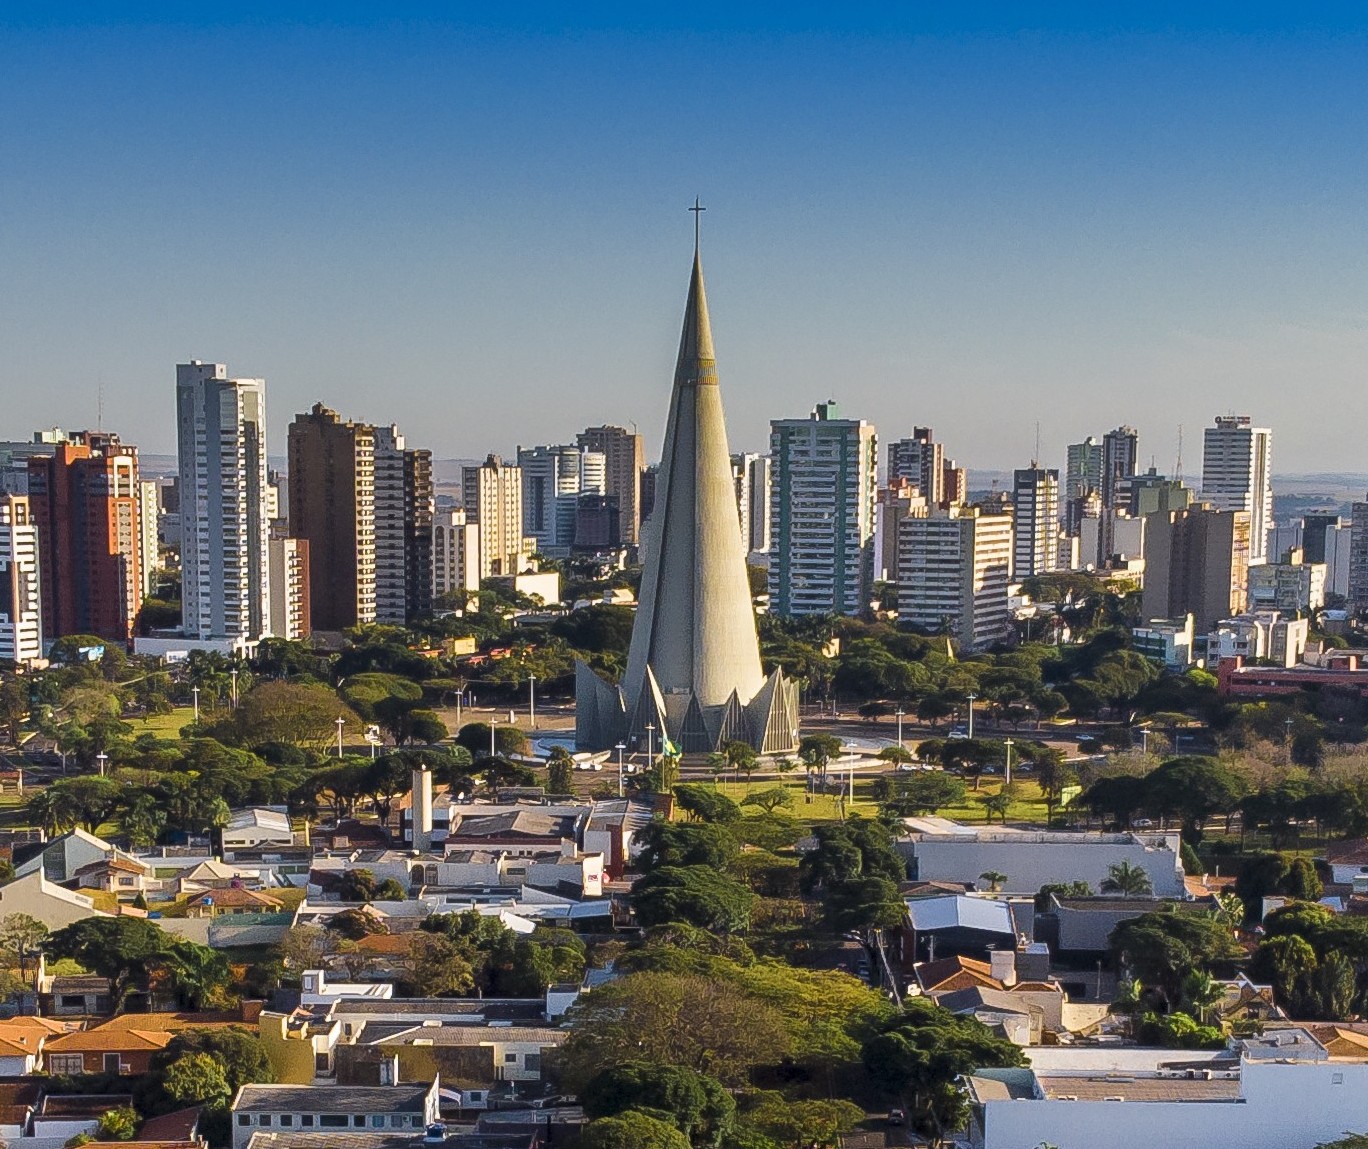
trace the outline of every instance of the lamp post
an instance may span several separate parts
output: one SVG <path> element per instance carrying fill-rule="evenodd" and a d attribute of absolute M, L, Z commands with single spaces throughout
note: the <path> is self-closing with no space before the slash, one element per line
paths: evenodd
<path fill-rule="evenodd" d="M 900 705 L 896 712 L 897 726 L 897 740 L 900 748 L 904 748 L 903 729 L 903 720 L 906 712 Z"/>
<path fill-rule="evenodd" d="M 968 707 L 968 716 L 967 731 L 968 737 L 971 741 L 974 736 L 974 703 L 978 697 L 975 693 L 971 692 L 967 695 Z"/>
<path fill-rule="evenodd" d="M 619 798 L 624 797 L 624 784 L 623 780 L 624 772 L 624 753 L 627 745 L 624 742 L 620 741 L 614 746 L 617 752 L 619 773 L 618 784 Z"/>
<path fill-rule="evenodd" d="M 1006 738 L 1004 742 L 1006 753 L 1006 761 L 1004 779 L 1004 787 L 1009 787 L 1011 784 L 1011 755 L 1014 742 L 1012 738 Z"/>
<path fill-rule="evenodd" d="M 232 709 L 236 710 L 238 705 L 238 695 L 237 688 L 238 668 L 235 666 L 230 669 L 231 689 L 231 703 Z"/>
<path fill-rule="evenodd" d="M 101 777 L 105 777 L 105 764 L 109 756 L 106 752 L 102 751 L 95 756 L 99 762 L 99 773 Z"/>
<path fill-rule="evenodd" d="M 647 723 L 646 728 L 648 735 L 648 758 L 647 767 L 649 771 L 653 766 L 653 735 L 656 729 L 654 723 Z"/>
<path fill-rule="evenodd" d="M 334 721 L 337 728 L 337 755 L 340 760 L 343 756 L 343 732 L 345 724 L 345 718 L 340 716 Z"/>
<path fill-rule="evenodd" d="M 490 758 L 496 757 L 496 737 L 495 733 L 496 721 L 495 715 L 491 714 L 490 723 Z"/>
<path fill-rule="evenodd" d="M 200 688 L 194 685 L 192 692 L 194 711 L 194 721 L 197 726 L 200 720 L 199 699 Z"/>
<path fill-rule="evenodd" d="M 529 675 L 529 732 L 535 732 L 535 689 L 536 675 Z"/>
<path fill-rule="evenodd" d="M 1144 756 L 1148 756 L 1148 736 L 1149 732 L 1148 727 L 1141 727 L 1142 747 L 1142 753 Z"/>

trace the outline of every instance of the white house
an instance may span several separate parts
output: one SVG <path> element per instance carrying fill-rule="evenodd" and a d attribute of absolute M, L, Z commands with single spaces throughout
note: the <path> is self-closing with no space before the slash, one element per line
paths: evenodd
<path fill-rule="evenodd" d="M 289 846 L 293 844 L 293 832 L 288 814 L 282 811 L 263 807 L 253 807 L 232 812 L 228 823 L 222 830 L 223 850 L 228 853 L 234 850 L 249 849 L 272 845 Z"/>
<path fill-rule="evenodd" d="M 1092 1149 L 1104 1145 L 1200 1146 L 1204 1149 L 1308 1149 L 1368 1128 L 1368 1060 L 1334 1057 L 1304 1029 L 1269 1030 L 1263 1037 L 1234 1041 L 1230 1049 L 1215 1053 L 1074 1047 L 1031 1049 L 1029 1069 L 980 1069 L 967 1080 L 972 1118 L 957 1143 L 975 1149 L 1036 1149 L 1044 1143 L 1062 1149 Z"/>

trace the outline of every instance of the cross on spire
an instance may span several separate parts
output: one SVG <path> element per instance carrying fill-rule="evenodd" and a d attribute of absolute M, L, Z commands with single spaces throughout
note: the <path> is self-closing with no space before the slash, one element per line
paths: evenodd
<path fill-rule="evenodd" d="M 699 247 L 700 229 L 700 213 L 708 209 L 700 205 L 699 197 L 696 197 L 695 204 L 688 210 L 694 213 L 695 217 L 695 248 L 697 252 Z"/>

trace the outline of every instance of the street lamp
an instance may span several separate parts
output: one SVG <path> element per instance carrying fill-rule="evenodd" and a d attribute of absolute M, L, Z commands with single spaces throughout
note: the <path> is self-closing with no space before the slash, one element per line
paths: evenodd
<path fill-rule="evenodd" d="M 903 720 L 906 712 L 900 705 L 896 712 L 897 724 L 897 738 L 899 747 L 904 749 L 903 730 Z"/>
<path fill-rule="evenodd" d="M 1005 779 L 1004 786 L 1006 787 L 1011 785 L 1011 753 L 1014 742 L 1011 738 L 1004 739 L 1004 745 L 1006 752 L 1006 761 L 1004 779 Z"/>
<path fill-rule="evenodd" d="M 619 741 L 615 746 L 618 756 L 619 777 L 618 782 L 619 798 L 624 797 L 624 785 L 623 781 L 624 769 L 624 754 L 626 747 L 625 742 Z"/>
<path fill-rule="evenodd" d="M 648 735 L 648 756 L 647 769 L 653 768 L 653 735 L 656 728 L 653 723 L 647 723 L 646 728 Z"/>
<path fill-rule="evenodd" d="M 343 732 L 345 724 L 345 717 L 339 716 L 335 722 L 337 729 L 337 755 L 339 759 L 343 757 Z"/>
<path fill-rule="evenodd" d="M 1148 737 L 1149 731 L 1148 727 L 1141 727 L 1142 745 L 1142 754 L 1148 757 Z"/>
<path fill-rule="evenodd" d="M 237 683 L 238 673 L 238 668 L 235 666 L 230 669 L 231 687 L 231 704 L 233 709 L 236 710 L 238 703 Z"/>
<path fill-rule="evenodd" d="M 529 732 L 535 732 L 535 689 L 536 675 L 529 675 Z"/>
<path fill-rule="evenodd" d="M 972 740 L 974 736 L 974 703 L 978 697 L 976 693 L 971 692 L 967 695 L 968 705 L 968 713 L 967 734 L 969 739 Z"/>
<path fill-rule="evenodd" d="M 497 721 L 495 715 L 491 712 L 490 723 L 490 758 L 496 757 L 496 739 L 495 730 Z"/>
<path fill-rule="evenodd" d="M 102 751 L 95 756 L 99 762 L 99 772 L 101 777 L 105 777 L 105 764 L 109 756 L 106 752 Z"/>
<path fill-rule="evenodd" d="M 197 686 L 193 686 L 192 691 L 194 710 L 194 721 L 197 726 L 200 720 L 199 703 L 199 698 L 200 688 Z"/>

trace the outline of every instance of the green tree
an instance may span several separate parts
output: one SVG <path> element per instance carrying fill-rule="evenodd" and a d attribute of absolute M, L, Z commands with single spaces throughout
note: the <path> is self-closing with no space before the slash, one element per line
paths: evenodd
<path fill-rule="evenodd" d="M 588 1083 L 580 1096 L 586 1116 L 592 1120 L 616 1116 L 630 1110 L 641 1110 L 669 1114 L 671 1122 L 695 1147 L 716 1146 L 732 1124 L 737 1105 L 731 1094 L 715 1079 L 682 1066 L 654 1064 L 647 1062 L 628 1062 L 599 1071 Z"/>
<path fill-rule="evenodd" d="M 456 737 L 457 744 L 465 748 L 476 758 L 489 755 L 490 745 L 490 725 L 485 722 L 471 722 L 462 726 Z M 529 746 L 526 734 L 514 726 L 502 724 L 495 727 L 494 736 L 496 754 L 500 756 L 521 756 L 527 753 Z"/>
<path fill-rule="evenodd" d="M 229 1084 L 220 1063 L 207 1053 L 195 1052 L 183 1054 L 167 1065 L 161 1076 L 162 1087 L 173 1100 L 185 1104 L 199 1104 L 218 1109 L 226 1105 L 231 1096 Z"/>
<path fill-rule="evenodd" d="M 154 961 L 164 972 L 182 1008 L 193 1010 L 203 1009 L 224 990 L 230 979 L 230 969 L 227 956 L 223 951 L 181 939 L 168 940 L 168 945 Z"/>
<path fill-rule="evenodd" d="M 120 1011 L 129 992 L 146 974 L 150 967 L 166 953 L 169 936 L 155 924 L 145 919 L 119 916 L 85 918 L 51 934 L 44 947 L 50 958 L 70 958 L 96 975 L 110 980 L 115 1012 Z"/>
<path fill-rule="evenodd" d="M 1134 865 L 1127 861 L 1122 861 L 1108 867 L 1107 877 L 1102 881 L 1100 888 L 1103 893 L 1117 894 L 1126 897 L 1140 897 L 1153 893 L 1153 885 L 1148 873 L 1142 866 Z"/>
<path fill-rule="evenodd" d="M 708 786 L 692 783 L 686 783 L 675 786 L 674 792 L 678 806 L 688 814 L 692 820 L 728 825 L 738 822 L 742 816 L 737 804 L 731 799 Z"/>
<path fill-rule="evenodd" d="M 776 1091 L 765 1091 L 751 1101 L 744 1118 L 746 1127 L 755 1130 L 776 1145 L 834 1145 L 841 1136 L 854 1130 L 864 1118 L 864 1109 L 845 1099 L 817 1100 L 788 1098 Z"/>
<path fill-rule="evenodd" d="M 979 876 L 980 880 L 987 882 L 989 887 L 989 892 L 998 892 L 1008 880 L 1008 875 L 998 871 L 991 870 L 983 872 Z"/>
<path fill-rule="evenodd" d="M 38 957 L 50 932 L 48 925 L 37 918 L 23 912 L 16 912 L 0 917 L 0 958 L 6 966 L 17 967 L 21 980 L 25 977 L 31 963 L 37 976 Z"/>
<path fill-rule="evenodd" d="M 100 1117 L 96 1130 L 100 1139 L 106 1141 L 128 1141 L 133 1139 L 139 1124 L 138 1112 L 130 1105 L 123 1105 L 105 1111 Z"/>
<path fill-rule="evenodd" d="M 581 1149 L 690 1149 L 690 1142 L 677 1128 L 655 1116 L 635 1110 L 630 1110 L 619 1115 L 592 1120 L 584 1128 L 580 1138 Z"/>
<path fill-rule="evenodd" d="M 714 932 L 728 933 L 746 930 L 749 925 L 755 898 L 745 887 L 706 865 L 683 866 L 663 866 L 638 879 L 632 890 L 632 905 L 639 923 L 646 927 L 676 921 L 699 926 Z"/>
<path fill-rule="evenodd" d="M 547 792 L 554 795 L 567 795 L 573 793 L 573 761 L 568 755 L 564 758 L 556 758 L 554 753 L 547 766 Z"/>
<path fill-rule="evenodd" d="M 646 825 L 635 836 L 634 844 L 638 849 L 635 866 L 644 873 L 666 866 L 705 866 L 718 870 L 724 869 L 736 856 L 740 846 L 734 835 L 725 827 L 710 823 L 673 823 L 658 818 Z"/>
<path fill-rule="evenodd" d="M 339 896 L 342 901 L 368 903 L 376 900 L 378 887 L 373 871 L 366 868 L 347 869 L 342 873 L 338 887 Z"/>
<path fill-rule="evenodd" d="M 790 806 L 793 800 L 792 793 L 787 787 L 781 785 L 767 788 L 752 794 L 748 794 L 742 801 L 741 805 L 759 807 L 765 814 L 770 815 L 780 808 Z"/>
<path fill-rule="evenodd" d="M 1212 972 L 1215 967 L 1228 965 L 1238 959 L 1241 953 L 1229 924 L 1216 916 L 1181 911 L 1170 907 L 1121 922 L 1111 933 L 1112 950 L 1133 976 L 1171 1006 L 1181 1000 L 1184 980 L 1194 968 Z"/>
<path fill-rule="evenodd" d="M 411 933 L 406 966 L 407 980 L 414 995 L 422 997 L 453 996 L 468 993 L 475 986 L 474 969 L 465 949 L 448 937 L 421 930 Z"/>
<path fill-rule="evenodd" d="M 967 1115 L 967 1104 L 958 1084 L 960 1078 L 982 1067 L 1014 1067 L 1026 1064 L 1021 1050 L 973 1018 L 954 1015 L 921 996 L 906 999 L 902 1012 L 881 1026 L 864 1045 L 863 1062 L 871 1083 L 886 1096 L 913 1098 L 912 1119 L 921 1132 L 938 1137 L 961 1125 Z"/>

